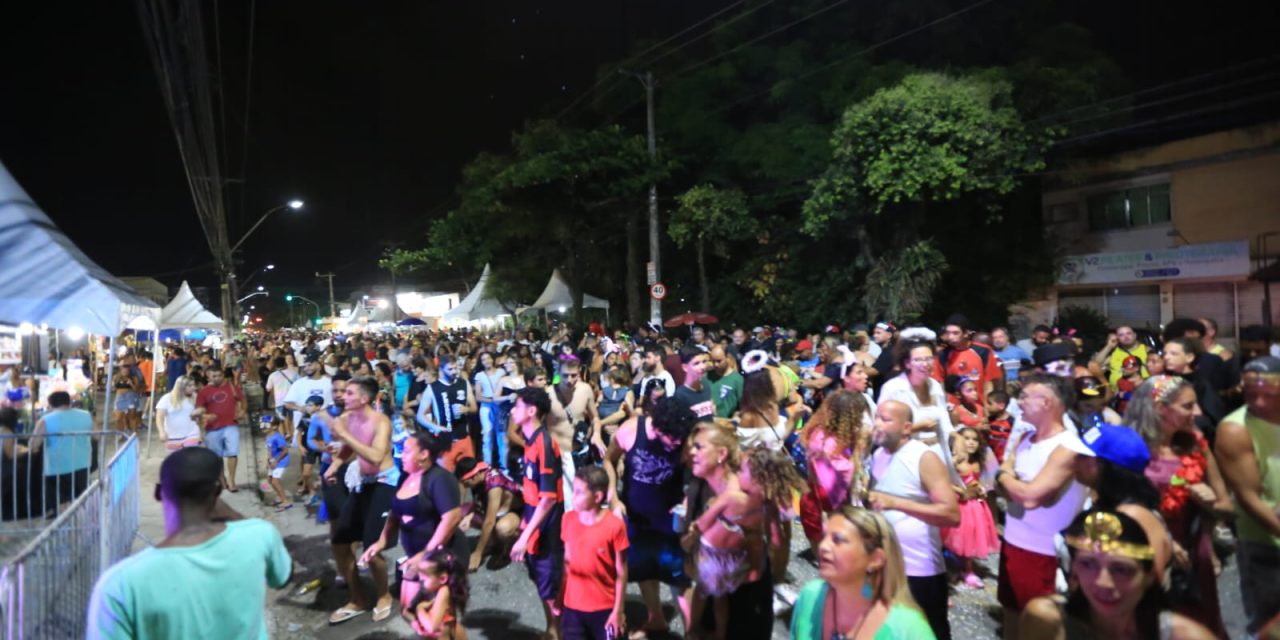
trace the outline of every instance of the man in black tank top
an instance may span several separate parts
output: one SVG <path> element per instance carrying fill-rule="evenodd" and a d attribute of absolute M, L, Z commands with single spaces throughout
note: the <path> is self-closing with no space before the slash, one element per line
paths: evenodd
<path fill-rule="evenodd" d="M 477 411 L 476 401 L 469 382 L 458 375 L 457 365 L 449 355 L 441 355 L 439 359 L 439 377 L 425 389 L 416 419 L 421 426 L 436 434 L 446 434 L 452 441 L 451 449 L 440 459 L 442 467 L 452 472 L 458 459 L 465 457 L 475 457 L 474 445 L 470 436 L 467 415 Z"/>
<path fill-rule="evenodd" d="M 667 624 L 662 613 L 658 590 L 659 581 L 677 589 L 677 599 L 687 629 L 689 617 L 690 578 L 684 573 L 684 556 L 674 524 L 672 510 L 683 501 L 683 483 L 682 462 L 685 443 L 698 418 L 680 401 L 663 398 L 657 401 L 650 416 L 638 416 L 623 423 L 610 443 L 604 467 L 611 479 L 610 503 L 615 512 L 626 515 L 628 524 L 628 580 L 639 583 L 649 616 L 642 629 L 648 632 L 666 631 Z M 617 489 L 617 465 L 621 460 L 627 474 L 620 493 Z"/>

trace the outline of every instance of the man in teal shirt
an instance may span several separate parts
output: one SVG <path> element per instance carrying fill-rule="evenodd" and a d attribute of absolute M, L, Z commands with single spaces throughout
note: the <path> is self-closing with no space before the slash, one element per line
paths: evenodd
<path fill-rule="evenodd" d="M 99 578 L 89 602 L 87 637 L 91 640 L 144 639 L 268 638 L 264 617 L 266 587 L 283 588 L 291 576 L 292 562 L 278 531 L 264 519 L 245 519 L 218 500 L 222 489 L 222 460 L 208 449 L 196 447 L 173 452 L 161 466 L 157 498 L 162 502 L 167 537 L 162 542 L 116 564 Z"/>
<path fill-rule="evenodd" d="M 92 416 L 85 410 L 72 408 L 70 395 L 64 391 L 55 391 L 48 398 L 49 409 L 35 425 L 29 444 L 29 451 L 33 454 L 44 449 L 43 472 L 45 483 L 44 509 L 51 513 L 60 510 L 59 505 L 70 503 L 88 488 L 92 455 L 91 432 L 93 428 Z"/>
<path fill-rule="evenodd" d="M 736 411 L 743 391 L 743 378 L 737 369 L 737 362 L 733 357 L 728 357 L 723 346 L 717 345 L 710 350 L 711 369 L 708 373 L 707 379 L 710 384 L 711 397 L 716 409 L 716 416 L 720 418 L 730 418 Z"/>

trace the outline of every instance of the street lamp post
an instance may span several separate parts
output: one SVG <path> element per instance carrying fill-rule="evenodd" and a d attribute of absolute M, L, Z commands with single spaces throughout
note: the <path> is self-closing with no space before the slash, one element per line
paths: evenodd
<path fill-rule="evenodd" d="M 267 295 L 270 293 L 261 286 L 259 286 L 256 291 L 237 300 L 237 305 L 238 305 L 251 298 L 260 295 Z"/>
<path fill-rule="evenodd" d="M 267 264 L 252 273 L 247 277 L 240 284 L 241 287 L 247 286 L 252 279 L 258 275 L 267 271 L 274 270 L 275 266 L 274 264 Z"/>
<path fill-rule="evenodd" d="M 316 311 L 316 317 L 322 316 L 319 305 L 315 302 L 303 296 L 294 294 L 286 295 L 286 301 L 291 303 L 295 300 L 300 300 L 309 303 L 315 307 Z"/>
<path fill-rule="evenodd" d="M 235 317 L 238 312 L 236 300 L 238 293 L 238 285 L 234 271 L 234 253 L 263 222 L 275 212 L 286 208 L 296 211 L 304 207 L 304 202 L 299 199 L 291 199 L 284 204 L 268 209 L 231 248 L 228 254 L 228 258 L 232 259 L 232 263 L 225 265 L 222 269 L 223 310 L 229 339 L 231 333 L 235 328 Z"/>
<path fill-rule="evenodd" d="M 232 247 L 231 251 L 234 253 L 261 224 L 272 214 L 280 210 L 287 208 L 296 211 L 304 207 L 304 201 L 297 199 L 292 199 L 286 203 L 272 208 L 266 211 L 259 219 Z"/>

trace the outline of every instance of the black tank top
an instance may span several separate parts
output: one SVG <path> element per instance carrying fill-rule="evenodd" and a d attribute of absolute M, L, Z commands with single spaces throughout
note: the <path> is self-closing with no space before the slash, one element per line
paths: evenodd
<path fill-rule="evenodd" d="M 647 437 L 647 417 L 641 416 L 637 422 L 635 442 L 624 458 L 626 477 L 621 498 L 626 507 L 630 524 L 638 530 L 674 535 L 671 509 L 682 501 L 683 495 L 680 467 L 682 448 L 677 446 L 673 451 L 667 451 L 660 440 Z"/>

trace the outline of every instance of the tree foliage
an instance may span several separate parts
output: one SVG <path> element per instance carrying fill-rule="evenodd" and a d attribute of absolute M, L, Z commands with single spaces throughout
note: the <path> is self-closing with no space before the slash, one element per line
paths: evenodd
<path fill-rule="evenodd" d="M 551 267 L 561 266 L 573 287 L 621 300 L 626 245 L 635 250 L 634 225 L 643 225 L 649 183 L 658 180 L 664 276 L 672 302 L 697 288 L 716 315 L 742 322 L 773 321 L 809 327 L 860 320 L 887 313 L 895 319 L 932 319 L 960 309 L 982 323 L 1003 322 L 1009 304 L 1052 278 L 1053 268 L 1043 241 L 1036 173 L 1046 167 L 1048 143 L 1055 137 L 1112 125 L 1125 102 L 1104 99 L 1129 92 L 1117 65 L 1096 49 L 1088 31 L 1063 20 L 1072 7 L 1058 0 L 992 3 L 903 38 L 899 36 L 970 5 L 966 0 L 920 0 L 866 8 L 850 5 L 802 20 L 829 5 L 829 0 L 796 0 L 784 3 L 754 2 L 717 20 L 702 38 L 642 55 L 656 40 L 637 41 L 624 57 L 629 67 L 652 71 L 659 84 L 656 98 L 659 164 L 650 163 L 639 135 L 646 128 L 643 92 L 612 63 L 599 66 L 600 87 L 558 124 L 535 121 L 513 135 L 509 151 L 478 156 L 461 175 L 458 207 L 433 225 L 425 248 L 403 252 L 405 263 L 477 273 L 485 262 L 493 264 L 495 285 L 522 302 L 539 292 Z M 795 24 L 773 37 L 757 38 L 783 24 Z M 744 223 L 716 234 L 715 227 L 725 221 Z"/>
<path fill-rule="evenodd" d="M 832 162 L 814 185 L 814 194 L 803 206 L 805 231 L 816 236 L 831 221 L 859 214 L 881 214 L 898 204 L 954 201 L 969 195 L 980 195 L 996 205 L 995 196 L 1007 195 L 1017 186 L 1020 175 L 1043 169 L 1047 135 L 1029 130 L 1012 102 L 1013 86 L 994 72 L 953 77 L 936 73 L 913 74 L 846 110 L 832 137 Z"/>
<path fill-rule="evenodd" d="M 531 123 L 513 136 L 509 155 L 482 154 L 466 167 L 458 190 L 459 206 L 431 225 L 426 248 L 396 251 L 390 261 L 401 265 L 428 264 L 455 266 L 475 274 L 486 264 L 492 265 L 491 287 L 500 301 L 532 302 L 541 290 L 553 268 L 561 268 L 576 299 L 575 308 L 580 308 L 584 288 L 618 279 L 625 266 L 619 258 L 625 238 L 613 231 L 622 228 L 625 215 L 634 215 L 643 202 L 642 195 L 651 181 L 662 179 L 667 170 L 650 159 L 643 137 L 627 134 L 618 126 L 587 130 L 569 129 L 547 121 Z"/>

